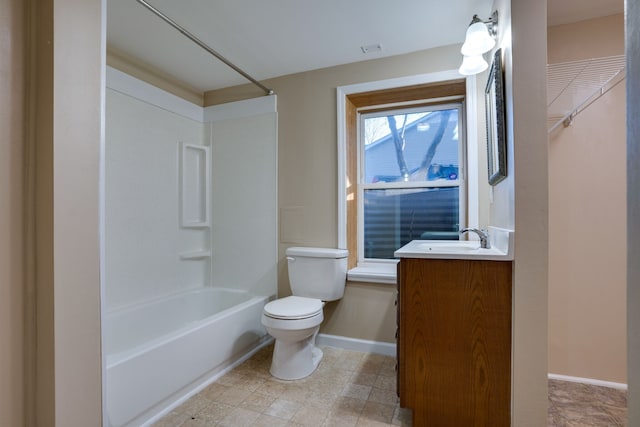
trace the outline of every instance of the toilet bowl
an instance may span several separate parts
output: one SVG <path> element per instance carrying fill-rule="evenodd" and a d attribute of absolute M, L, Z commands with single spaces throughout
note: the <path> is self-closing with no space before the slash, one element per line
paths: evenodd
<path fill-rule="evenodd" d="M 293 295 L 272 301 L 265 305 L 262 316 L 262 323 L 275 342 L 270 371 L 271 375 L 279 379 L 288 380 L 296 380 L 309 376 L 318 367 L 323 355 L 321 350 L 315 346 L 315 340 L 323 319 L 324 300 L 336 300 L 343 296 L 346 277 L 346 258 L 348 254 L 347 250 L 316 248 L 288 248 L 287 255 L 290 281 Z"/>
<path fill-rule="evenodd" d="M 322 301 L 315 299 L 293 296 L 269 302 L 265 307 L 262 317 L 262 323 L 268 332 L 275 340 L 274 350 L 270 372 L 274 377 L 285 380 L 294 380 L 306 377 L 316 369 L 322 357 L 322 351 L 315 347 L 315 338 L 323 320 Z"/>

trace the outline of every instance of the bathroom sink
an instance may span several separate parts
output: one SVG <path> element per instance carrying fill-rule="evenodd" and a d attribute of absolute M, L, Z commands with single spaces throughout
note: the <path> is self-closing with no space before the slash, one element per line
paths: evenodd
<path fill-rule="evenodd" d="M 438 252 L 472 252 L 480 250 L 480 243 L 477 241 L 416 241 L 416 248 L 420 250 L 432 252 L 434 251 Z"/>
<path fill-rule="evenodd" d="M 513 233 L 512 231 L 494 227 L 489 227 L 489 238 L 490 248 L 481 248 L 479 240 L 462 240 L 458 241 L 444 240 L 414 240 L 396 251 L 394 254 L 396 258 L 419 258 L 454 259 L 500 260 L 513 260 Z"/>

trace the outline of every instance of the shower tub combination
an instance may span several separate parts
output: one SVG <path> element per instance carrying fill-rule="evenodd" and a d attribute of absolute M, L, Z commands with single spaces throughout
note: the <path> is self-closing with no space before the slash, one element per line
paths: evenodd
<path fill-rule="evenodd" d="M 106 380 L 107 424 L 113 427 L 147 425 L 175 405 L 210 382 L 223 371 L 241 358 L 270 340 L 261 322 L 262 309 L 270 297 L 252 296 L 249 292 L 220 288 L 206 287 L 155 300 L 151 302 L 114 310 L 104 315 L 104 342 L 106 358 Z"/>

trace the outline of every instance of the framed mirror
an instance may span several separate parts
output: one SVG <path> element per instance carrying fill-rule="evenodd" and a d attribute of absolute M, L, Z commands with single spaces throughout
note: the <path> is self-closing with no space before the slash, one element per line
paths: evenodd
<path fill-rule="evenodd" d="M 495 52 L 485 91 L 485 100 L 487 143 L 488 169 L 488 181 L 490 185 L 495 185 L 504 179 L 507 175 L 506 146 L 505 123 L 504 89 L 503 72 L 501 58 L 501 48 Z"/>

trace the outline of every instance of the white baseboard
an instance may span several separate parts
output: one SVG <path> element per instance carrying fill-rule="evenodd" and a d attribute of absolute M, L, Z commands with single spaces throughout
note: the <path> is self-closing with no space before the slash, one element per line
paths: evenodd
<path fill-rule="evenodd" d="M 396 356 L 396 344 L 394 343 L 379 342 L 346 337 L 326 334 L 318 334 L 316 338 L 316 344 L 321 346 L 323 345 L 345 349 L 378 354 L 389 356 Z"/>
<path fill-rule="evenodd" d="M 572 382 L 605 387 L 617 389 L 626 391 L 628 387 L 627 384 L 605 381 L 594 379 L 562 375 L 549 373 L 548 376 L 549 379 L 556 380 Z"/>

